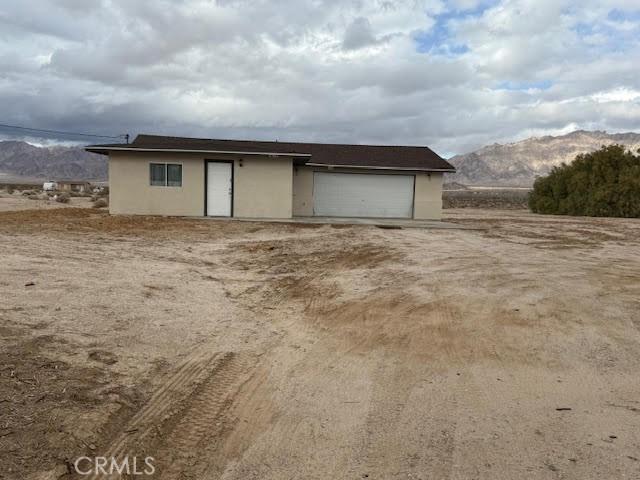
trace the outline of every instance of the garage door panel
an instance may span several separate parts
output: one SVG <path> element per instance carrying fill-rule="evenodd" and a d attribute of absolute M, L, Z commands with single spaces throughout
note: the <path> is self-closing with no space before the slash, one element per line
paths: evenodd
<path fill-rule="evenodd" d="M 321 216 L 366 217 L 391 218 L 412 218 L 413 209 L 414 176 L 408 175 L 333 173 L 323 172 L 314 172 L 314 215 Z"/>

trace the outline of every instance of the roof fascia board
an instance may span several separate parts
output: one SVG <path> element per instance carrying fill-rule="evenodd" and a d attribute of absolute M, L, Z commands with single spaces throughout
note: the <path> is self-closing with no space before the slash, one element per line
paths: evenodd
<path fill-rule="evenodd" d="M 455 169 L 440 169 L 428 168 L 410 167 L 372 166 L 350 165 L 343 165 L 325 164 L 308 162 L 304 164 L 307 166 L 319 167 L 338 168 L 368 169 L 379 170 L 387 170 L 410 171 L 417 171 L 440 172 L 455 172 Z"/>
<path fill-rule="evenodd" d="M 311 154 L 293 153 L 261 152 L 230 151 L 224 150 L 207 150 L 185 149 L 146 148 L 107 147 L 94 147 L 96 148 L 89 147 L 84 149 L 90 152 L 119 151 L 142 152 L 159 152 L 182 153 L 198 153 L 221 154 L 253 155 L 274 156 L 299 157 L 311 157 Z"/>

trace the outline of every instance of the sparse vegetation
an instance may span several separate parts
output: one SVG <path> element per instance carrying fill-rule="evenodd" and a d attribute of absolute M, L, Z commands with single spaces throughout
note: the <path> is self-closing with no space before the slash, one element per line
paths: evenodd
<path fill-rule="evenodd" d="M 588 154 L 578 155 L 572 163 L 555 167 L 548 176 L 537 179 L 529 199 L 529 207 L 534 213 L 585 216 L 602 216 L 636 218 L 640 217 L 640 156 L 628 151 L 622 145 L 612 145 Z"/>
<path fill-rule="evenodd" d="M 21 183 L 9 183 L 3 182 L 5 183 L 0 183 L 0 188 L 4 188 L 6 190 L 12 189 L 11 190 L 20 192 L 24 190 L 27 190 L 38 189 L 38 185 L 31 183 L 27 184 Z"/>
<path fill-rule="evenodd" d="M 452 208 L 486 208 L 509 209 L 526 209 L 529 189 L 498 189 L 484 190 L 460 189 L 458 190 L 443 191 L 443 208 L 447 209 Z"/>
<path fill-rule="evenodd" d="M 48 195 L 41 193 L 40 193 L 34 192 L 36 193 L 32 193 L 26 197 L 30 200 L 47 200 L 49 199 Z"/>
<path fill-rule="evenodd" d="M 70 199 L 70 195 L 67 193 L 59 193 L 55 198 L 56 202 L 63 203 L 69 203 Z"/>
<path fill-rule="evenodd" d="M 104 208 L 108 206 L 108 201 L 104 198 L 100 198 L 96 200 L 95 200 L 93 204 L 93 207 L 96 208 Z"/>

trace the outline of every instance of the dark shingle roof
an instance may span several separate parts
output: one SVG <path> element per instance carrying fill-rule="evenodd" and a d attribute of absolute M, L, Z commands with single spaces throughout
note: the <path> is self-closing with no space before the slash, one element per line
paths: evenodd
<path fill-rule="evenodd" d="M 86 147 L 87 151 L 105 154 L 113 150 L 168 151 L 180 151 L 227 152 L 232 153 L 290 155 L 300 157 L 296 162 L 322 165 L 388 168 L 446 171 L 455 171 L 454 167 L 427 147 L 403 146 L 361 145 L 260 141 L 204 139 L 147 135 L 138 135 L 131 144 L 94 145 Z"/>

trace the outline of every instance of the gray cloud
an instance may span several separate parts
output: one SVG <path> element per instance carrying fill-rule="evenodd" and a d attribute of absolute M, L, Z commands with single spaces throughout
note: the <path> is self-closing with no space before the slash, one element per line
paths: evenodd
<path fill-rule="evenodd" d="M 347 50 L 354 50 L 377 44 L 378 42 L 373 32 L 371 24 L 367 18 L 362 17 L 358 17 L 348 26 L 344 34 L 343 47 Z"/>
<path fill-rule="evenodd" d="M 444 154 L 463 152 L 489 142 L 516 139 L 531 133 L 555 133 L 571 127 L 634 130 L 640 107 L 640 81 L 636 73 L 639 60 L 637 15 L 617 29 L 604 23 L 611 8 L 630 12 L 629 0 L 538 0 L 508 0 L 470 15 L 484 2 L 461 0 L 448 4 L 438 0 L 376 0 L 371 2 L 330 0 L 284 0 L 276 5 L 266 0 L 157 0 L 88 2 L 76 0 L 26 0 L 0 5 L 0 100 L 3 123 L 111 134 L 148 132 L 181 135 L 357 142 L 427 144 Z M 459 52 L 431 47 L 439 42 L 467 47 Z M 592 31 L 606 37 L 594 43 Z"/>

